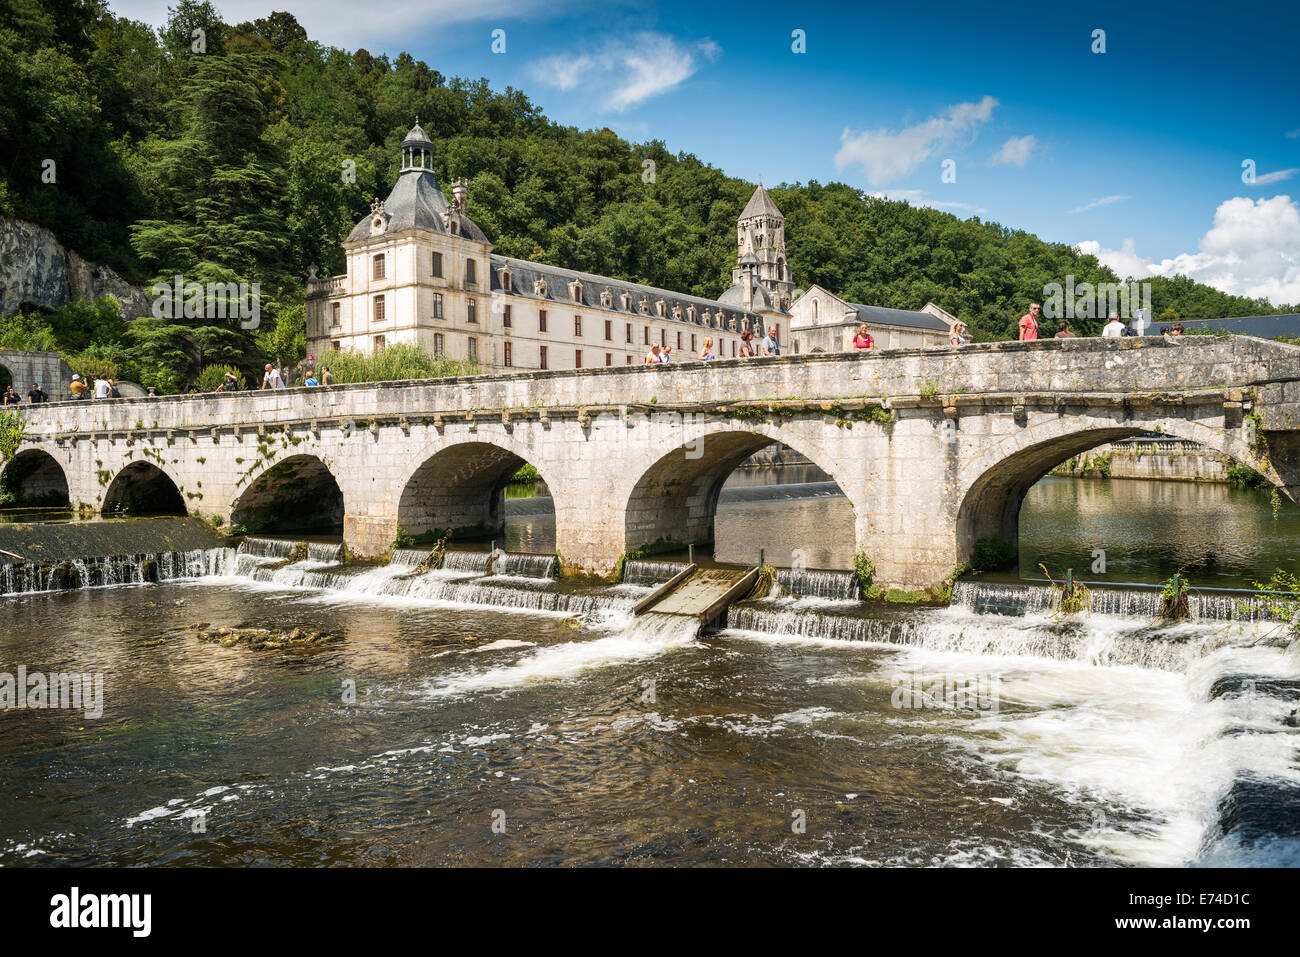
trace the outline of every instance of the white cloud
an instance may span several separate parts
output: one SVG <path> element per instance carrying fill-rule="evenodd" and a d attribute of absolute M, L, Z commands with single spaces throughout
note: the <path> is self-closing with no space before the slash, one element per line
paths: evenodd
<path fill-rule="evenodd" d="M 1132 198 L 1130 196 L 1118 195 L 1112 195 L 1092 200 L 1086 204 L 1068 211 L 1071 215 L 1095 208 L 1111 205 L 1118 202 L 1125 201 Z"/>
<path fill-rule="evenodd" d="M 994 165 L 1014 165 L 1023 167 L 1040 145 L 1032 133 L 1026 136 L 1009 138 L 989 161 Z"/>
<path fill-rule="evenodd" d="M 890 189 L 886 191 L 880 191 L 870 194 L 877 198 L 886 199 L 897 201 L 905 201 L 916 207 L 926 207 L 954 211 L 964 211 L 981 216 L 989 211 L 986 208 L 963 202 L 953 201 L 942 201 L 931 198 L 926 190 L 920 189 Z"/>
<path fill-rule="evenodd" d="M 705 62 L 716 58 L 722 50 L 711 40 L 688 42 L 662 33 L 642 32 L 627 40 L 610 38 L 600 49 L 576 56 L 558 55 L 536 61 L 529 66 L 529 73 L 535 81 L 567 91 L 582 87 L 600 92 L 603 105 L 606 109 L 622 111 L 675 88 L 698 71 Z"/>
<path fill-rule="evenodd" d="M 1096 256 L 1105 265 L 1112 267 L 1121 278 L 1184 274 L 1226 292 L 1251 297 L 1263 297 L 1276 304 L 1300 303 L 1300 206 L 1287 195 L 1279 195 L 1269 199 L 1232 198 L 1220 204 L 1215 213 L 1213 227 L 1200 239 L 1198 252 L 1183 254 L 1157 262 L 1138 256 L 1133 239 L 1126 239 L 1119 250 L 1107 249 L 1095 241 L 1080 242 L 1076 249 Z"/>
<path fill-rule="evenodd" d="M 511 39 L 510 23 L 539 14 L 554 14 L 557 3 L 540 0 L 476 0 L 472 4 L 454 0 L 423 0 L 419 4 L 405 0 L 368 0 L 363 5 L 347 0 L 279 0 L 273 5 L 263 0 L 215 0 L 214 4 L 226 23 L 233 24 L 265 17 L 273 10 L 287 10 L 303 25 L 312 40 L 350 50 L 369 45 L 374 53 L 388 46 L 393 54 L 409 47 L 413 32 L 420 32 L 436 45 L 440 27 L 473 22 L 493 21 L 507 31 L 507 50 Z M 156 27 L 166 24 L 169 7 L 176 7 L 176 0 L 111 0 L 111 11 L 116 15 L 143 21 Z M 482 37 L 483 50 L 488 50 L 492 40 L 486 28 Z"/>
<path fill-rule="evenodd" d="M 1288 169 L 1280 170 L 1261 175 L 1257 175 L 1253 185 L 1260 186 L 1269 185 L 1292 178 L 1296 173 L 1300 172 L 1300 168 L 1290 168 Z"/>
<path fill-rule="evenodd" d="M 998 102 L 994 97 L 986 95 L 977 103 L 960 103 L 949 107 L 945 113 L 896 132 L 883 129 L 855 133 L 847 128 L 842 133 L 842 145 L 834 157 L 837 171 L 854 164 L 863 167 L 868 182 L 874 185 L 884 184 L 909 174 L 938 150 L 975 131 L 989 120 Z"/>

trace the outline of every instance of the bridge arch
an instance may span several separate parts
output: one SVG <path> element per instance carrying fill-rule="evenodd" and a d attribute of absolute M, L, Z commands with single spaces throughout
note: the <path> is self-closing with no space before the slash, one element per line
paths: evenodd
<path fill-rule="evenodd" d="M 66 473 L 54 457 L 42 449 L 30 448 L 20 452 L 5 464 L 0 475 L 0 502 L 6 501 L 14 506 L 41 507 L 67 507 L 70 503 L 69 488 Z"/>
<path fill-rule="evenodd" d="M 1214 451 L 1221 452 L 1259 472 L 1271 483 L 1286 491 L 1273 467 L 1238 436 L 1238 431 L 1211 427 L 1191 420 L 1169 419 L 1127 422 L 1055 419 L 1023 430 L 1015 438 L 999 443 L 983 455 L 975 457 L 963 468 L 958 486 L 966 490 L 956 515 L 956 543 L 959 559 L 968 559 L 977 540 L 996 537 L 1015 544 L 1019 538 L 1019 518 L 1022 504 L 1030 489 L 1057 466 L 1102 445 L 1150 433 L 1156 425 L 1163 436 L 1191 441 Z"/>
<path fill-rule="evenodd" d="M 284 459 L 267 468 L 246 486 L 233 505 L 231 516 L 232 525 L 241 526 L 248 532 L 303 531 L 333 531 L 343 524 L 345 513 L 344 497 L 338 482 L 323 460 L 314 455 L 298 454 Z"/>
<path fill-rule="evenodd" d="M 184 515 L 189 514 L 184 499 L 174 479 L 157 465 L 147 461 L 133 461 L 124 466 L 109 483 L 102 501 L 101 510 L 102 514 L 114 514 L 118 513 Z"/>
<path fill-rule="evenodd" d="M 554 495 L 556 489 L 535 462 L 530 462 L 525 450 L 494 441 L 474 440 L 457 442 L 441 449 L 417 464 L 403 483 L 398 506 L 397 522 L 403 531 L 412 535 L 436 533 L 465 538 L 505 531 L 505 489 L 510 480 L 523 465 L 532 464 Z"/>
<path fill-rule="evenodd" d="M 825 472 L 852 503 L 850 488 L 829 464 L 829 458 L 797 437 L 793 438 L 778 428 L 764 423 L 740 429 L 706 427 L 691 440 L 658 450 L 655 458 L 642 468 L 626 495 L 624 510 L 624 540 L 627 551 L 653 544 L 708 545 L 715 541 L 715 521 L 721 492 L 729 477 L 748 457 L 779 441 Z M 851 518 L 846 527 L 852 531 L 855 519 Z"/>

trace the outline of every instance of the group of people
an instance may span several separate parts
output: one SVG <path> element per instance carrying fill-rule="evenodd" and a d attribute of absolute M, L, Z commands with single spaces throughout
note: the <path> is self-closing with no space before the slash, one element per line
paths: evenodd
<path fill-rule="evenodd" d="M 761 356 L 779 356 L 781 352 L 779 340 L 779 330 L 775 325 L 768 329 L 766 336 L 755 347 L 753 330 L 746 329 L 741 333 L 738 358 L 751 358 Z M 672 348 L 666 344 L 653 344 L 644 360 L 645 364 L 661 364 L 673 362 L 672 355 Z M 711 336 L 705 336 L 697 358 L 701 361 L 712 361 L 722 357 L 713 351 L 714 341 Z"/>
<path fill-rule="evenodd" d="M 327 386 L 333 385 L 333 376 L 328 366 L 322 366 L 318 379 L 314 366 L 314 357 L 309 355 L 304 365 L 302 385 L 306 387 Z M 260 389 L 265 390 L 283 389 L 287 387 L 285 378 L 274 364 L 268 363 L 264 367 L 264 373 Z M 233 372 L 227 372 L 222 383 L 214 392 L 231 392 L 240 390 L 238 379 Z"/>
<path fill-rule="evenodd" d="M 18 405 L 22 402 L 21 397 L 14 389 L 11 383 L 5 389 L 4 393 L 0 397 L 0 405 L 7 406 Z M 33 384 L 28 394 L 28 404 L 37 404 L 49 401 L 48 395 L 42 390 L 40 384 Z"/>
<path fill-rule="evenodd" d="M 1027 314 L 1019 319 L 1019 339 L 1024 342 L 1041 338 L 1039 321 L 1041 312 L 1041 304 L 1032 303 Z M 1115 313 L 1111 311 L 1101 333 L 1101 337 L 1110 338 L 1134 337 L 1141 334 L 1136 332 Z M 1060 339 L 1078 337 L 1071 331 L 1067 322 L 1061 320 L 1053 337 Z M 1184 326 L 1179 323 L 1171 327 L 1162 327 L 1160 331 L 1162 336 L 1184 336 Z"/>
<path fill-rule="evenodd" d="M 78 374 L 74 374 L 70 386 L 70 392 L 73 400 L 121 398 L 122 395 L 118 387 L 111 378 L 101 375 L 96 375 L 92 384 Z"/>

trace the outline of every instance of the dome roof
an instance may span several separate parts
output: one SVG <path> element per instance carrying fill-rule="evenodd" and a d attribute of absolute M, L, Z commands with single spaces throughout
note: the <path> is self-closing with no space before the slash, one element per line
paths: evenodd
<path fill-rule="evenodd" d="M 417 118 L 416 123 L 408 133 L 402 142 L 401 147 L 404 148 L 410 146 L 425 148 L 432 148 L 433 142 L 424 131 L 420 125 Z"/>
<path fill-rule="evenodd" d="M 749 249 L 742 255 L 738 261 L 739 265 L 743 266 L 750 265 L 759 265 L 760 261 L 751 249 Z"/>

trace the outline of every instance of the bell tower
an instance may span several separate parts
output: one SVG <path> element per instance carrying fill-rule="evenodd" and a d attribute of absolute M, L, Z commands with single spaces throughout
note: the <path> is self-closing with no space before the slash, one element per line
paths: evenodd
<path fill-rule="evenodd" d="M 751 270 L 755 279 L 771 291 L 774 305 L 784 312 L 788 311 L 794 287 L 786 253 L 784 230 L 784 216 L 760 182 L 737 221 L 737 239 L 738 261 L 732 272 L 733 285 L 742 283 L 746 272 Z M 757 263 L 749 262 L 751 256 Z"/>

